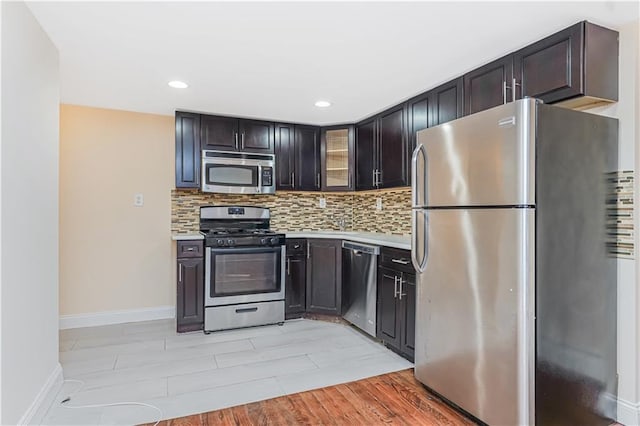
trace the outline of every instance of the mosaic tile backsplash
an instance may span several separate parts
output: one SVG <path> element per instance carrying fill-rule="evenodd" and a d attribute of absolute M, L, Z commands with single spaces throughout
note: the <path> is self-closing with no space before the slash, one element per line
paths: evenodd
<path fill-rule="evenodd" d="M 620 258 L 633 259 L 635 255 L 634 238 L 634 171 L 620 171 L 607 174 L 607 182 L 609 190 L 609 196 L 607 202 L 607 230 L 608 240 L 607 247 L 610 255 Z"/>
<path fill-rule="evenodd" d="M 410 222 L 410 187 L 390 190 L 353 193 L 346 192 L 316 193 L 279 191 L 274 195 L 246 195 L 202 193 L 198 190 L 172 190 L 171 196 L 172 216 L 172 232 L 177 233 L 197 232 L 199 228 L 199 207 L 209 205 L 242 205 L 267 207 L 271 209 L 271 228 L 277 230 L 297 231 L 314 230 L 339 230 L 338 219 L 345 218 L 345 230 L 350 231 L 372 232 L 401 235 L 409 235 L 411 227 Z M 326 198 L 326 208 L 319 208 L 319 198 Z M 382 210 L 376 210 L 376 197 L 382 200 Z"/>

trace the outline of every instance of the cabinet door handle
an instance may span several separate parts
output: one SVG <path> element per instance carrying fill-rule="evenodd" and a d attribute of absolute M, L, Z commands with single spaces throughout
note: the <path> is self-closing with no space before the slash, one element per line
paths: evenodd
<path fill-rule="evenodd" d="M 320 173 L 317 173 L 316 178 L 316 186 L 319 190 L 321 186 L 321 182 Z"/>
<path fill-rule="evenodd" d="M 372 171 L 372 186 L 376 186 L 376 171 L 374 168 Z"/>
<path fill-rule="evenodd" d="M 512 81 L 512 99 L 514 103 L 516 100 L 516 86 L 521 86 L 518 82 L 517 84 L 516 78 L 513 78 Z"/>
<path fill-rule="evenodd" d="M 178 281 L 180 284 L 182 281 L 182 270 L 183 266 L 184 265 L 180 264 L 178 266 L 179 272 L 178 270 L 179 274 Z"/>
<path fill-rule="evenodd" d="M 291 178 L 292 188 L 295 188 L 295 172 L 291 172 Z"/>
<path fill-rule="evenodd" d="M 241 150 L 244 150 L 245 148 L 245 134 L 246 133 L 242 132 L 241 137 Z"/>
<path fill-rule="evenodd" d="M 310 245 L 310 244 L 307 240 L 307 259 L 310 259 L 311 254 Z"/>
<path fill-rule="evenodd" d="M 394 298 L 397 298 L 398 294 L 398 277 L 396 276 L 394 276 Z"/>
<path fill-rule="evenodd" d="M 352 188 L 352 173 L 353 172 L 349 171 L 348 180 L 348 187 L 351 188 Z"/>
<path fill-rule="evenodd" d="M 409 260 L 401 259 L 391 259 L 391 262 L 400 264 L 404 265 L 408 265 L 410 262 Z"/>
<path fill-rule="evenodd" d="M 507 93 L 506 95 L 507 89 L 507 83 L 506 81 L 507 80 L 503 81 L 503 85 L 502 89 L 503 93 L 503 104 L 506 104 L 507 102 Z"/>
<path fill-rule="evenodd" d="M 238 133 L 236 132 L 234 133 L 235 141 L 235 149 L 238 150 L 239 150 Z"/>
<path fill-rule="evenodd" d="M 402 300 L 402 297 L 407 295 L 405 294 L 407 293 L 403 293 L 403 289 L 404 281 L 401 276 L 399 279 L 399 299 L 400 300 Z"/>
<path fill-rule="evenodd" d="M 286 261 L 286 271 L 287 275 L 290 275 L 290 258 L 287 258 Z"/>

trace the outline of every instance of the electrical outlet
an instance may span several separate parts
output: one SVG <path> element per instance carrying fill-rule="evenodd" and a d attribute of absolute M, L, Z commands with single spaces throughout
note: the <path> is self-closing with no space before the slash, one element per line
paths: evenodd
<path fill-rule="evenodd" d="M 135 194 L 134 195 L 134 206 L 138 207 L 142 207 L 144 204 L 144 198 L 143 194 L 139 193 Z"/>
<path fill-rule="evenodd" d="M 380 197 L 376 198 L 376 210 L 381 210 L 383 209 L 382 198 L 378 198 Z"/>
<path fill-rule="evenodd" d="M 321 197 L 320 199 L 319 197 L 319 207 L 322 208 L 326 208 L 326 198 Z"/>

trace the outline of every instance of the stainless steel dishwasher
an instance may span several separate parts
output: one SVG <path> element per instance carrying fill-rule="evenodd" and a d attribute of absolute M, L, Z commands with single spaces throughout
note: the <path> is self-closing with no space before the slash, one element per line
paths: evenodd
<path fill-rule="evenodd" d="M 376 311 L 377 289 L 377 257 L 380 252 L 380 247 L 349 241 L 342 241 L 343 254 L 342 252 L 343 265 L 342 298 L 342 308 L 343 318 L 350 322 L 362 330 L 373 336 L 376 336 Z"/>

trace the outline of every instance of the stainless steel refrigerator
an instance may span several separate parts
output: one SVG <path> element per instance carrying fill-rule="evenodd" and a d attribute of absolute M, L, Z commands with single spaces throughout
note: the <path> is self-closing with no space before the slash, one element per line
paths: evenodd
<path fill-rule="evenodd" d="M 548 105 L 526 98 L 419 132 L 412 162 L 412 259 L 417 272 L 415 375 L 427 387 L 480 420 L 492 425 L 541 424 L 608 424 L 616 412 L 616 259 L 607 253 L 606 203 L 611 192 L 609 175 L 617 170 L 618 120 Z"/>

